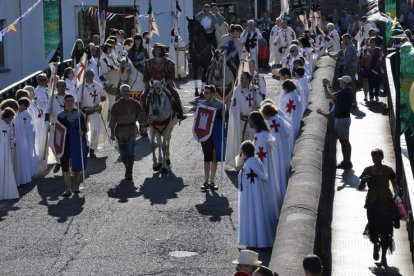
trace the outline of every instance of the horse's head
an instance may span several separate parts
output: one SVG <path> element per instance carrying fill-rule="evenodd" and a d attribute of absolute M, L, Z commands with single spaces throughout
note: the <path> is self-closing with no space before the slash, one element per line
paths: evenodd
<path fill-rule="evenodd" d="M 168 94 L 166 84 L 164 80 L 158 81 L 160 80 L 156 80 L 151 82 L 151 84 L 148 96 L 148 110 L 149 114 L 155 121 L 159 121 L 164 120 L 169 116 L 171 109 L 171 104 Z"/>
<path fill-rule="evenodd" d="M 130 71 L 130 66 L 129 59 L 127 57 L 123 57 L 120 61 L 120 71 L 122 75 L 123 73 L 128 71 L 129 69 Z"/>
<path fill-rule="evenodd" d="M 214 61 L 217 63 L 219 63 L 221 60 L 222 55 L 222 51 L 221 51 L 218 49 L 217 49 L 214 51 L 213 60 Z"/>

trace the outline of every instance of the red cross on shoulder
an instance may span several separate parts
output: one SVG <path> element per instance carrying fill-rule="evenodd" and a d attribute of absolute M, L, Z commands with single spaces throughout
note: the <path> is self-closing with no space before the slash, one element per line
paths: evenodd
<path fill-rule="evenodd" d="M 264 147 L 260 147 L 259 145 L 259 152 L 257 152 L 257 155 L 262 162 L 263 162 L 263 161 L 267 156 L 267 152 L 264 151 Z"/>
<path fill-rule="evenodd" d="M 275 121 L 277 120 L 272 120 L 272 125 L 271 123 L 270 128 L 272 128 L 276 131 L 274 132 L 279 132 L 278 130 L 280 126 L 280 124 Z"/>
<path fill-rule="evenodd" d="M 250 172 L 246 174 L 248 180 L 249 178 L 250 180 L 250 184 L 254 184 L 255 182 L 255 177 L 259 176 L 256 174 L 255 173 L 253 170 L 253 169 L 250 168 Z"/>
<path fill-rule="evenodd" d="M 287 110 L 285 111 L 288 113 L 292 113 L 292 110 L 296 110 L 296 105 L 293 103 L 295 103 L 294 100 L 290 99 L 289 98 L 289 102 L 286 105 Z"/>

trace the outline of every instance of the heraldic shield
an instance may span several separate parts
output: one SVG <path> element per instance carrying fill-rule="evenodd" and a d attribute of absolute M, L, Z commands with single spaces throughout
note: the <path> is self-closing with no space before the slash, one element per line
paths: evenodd
<path fill-rule="evenodd" d="M 203 142 L 210 138 L 210 137 L 212 133 L 214 120 L 216 115 L 216 110 L 215 108 L 203 105 L 199 105 L 197 108 L 196 114 L 193 126 L 193 135 L 195 139 L 199 142 Z"/>
<path fill-rule="evenodd" d="M 57 158 L 61 158 L 63 156 L 64 152 L 65 143 L 66 133 L 67 130 L 65 126 L 58 121 L 56 121 L 55 125 L 54 142 L 53 140 L 54 150 Z"/>

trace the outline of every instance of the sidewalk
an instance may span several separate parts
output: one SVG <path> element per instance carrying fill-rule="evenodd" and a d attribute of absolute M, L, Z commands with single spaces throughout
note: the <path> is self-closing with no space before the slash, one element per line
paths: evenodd
<path fill-rule="evenodd" d="M 350 131 L 350 140 L 352 147 L 352 155 L 353 169 L 346 172 L 337 168 L 336 175 L 332 222 L 332 275 L 414 275 L 414 271 L 406 228 L 406 223 L 402 221 L 400 229 L 394 229 L 394 238 L 396 249 L 392 255 L 386 255 L 389 267 L 386 272 L 380 270 L 373 258 L 373 246 L 369 240 L 364 238 L 362 233 L 367 222 L 366 209 L 363 208 L 367 191 L 359 192 L 356 188 L 359 182 L 358 178 L 364 168 L 373 164 L 370 153 L 373 148 L 382 148 L 385 156 L 383 163 L 390 166 L 395 170 L 395 160 L 388 116 L 386 112 L 386 98 L 380 98 L 380 102 L 364 103 L 362 92 L 357 92 L 357 98 L 359 111 L 351 116 L 352 120 Z M 342 159 L 341 146 L 337 142 L 337 159 L 339 163 Z"/>

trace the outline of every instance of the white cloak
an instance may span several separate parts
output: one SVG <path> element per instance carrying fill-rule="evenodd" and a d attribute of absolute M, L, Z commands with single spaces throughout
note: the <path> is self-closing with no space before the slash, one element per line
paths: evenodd
<path fill-rule="evenodd" d="M 260 104 L 263 99 L 256 87 L 250 86 L 246 88 L 242 88 L 239 84 L 234 91 L 232 96 L 229 114 L 225 160 L 225 170 L 236 169 L 236 162 L 235 158 L 240 154 L 240 144 L 244 141 L 249 140 L 253 140 L 254 136 L 254 130 L 249 127 L 247 121 L 241 120 L 241 115 L 248 116 L 250 112 L 257 110 Z M 245 129 L 244 135 L 242 136 L 243 129 Z"/>
<path fill-rule="evenodd" d="M 295 79 L 296 82 L 300 88 L 301 93 L 300 96 L 301 96 L 302 110 L 303 114 L 305 112 L 308 106 L 309 102 L 309 95 L 311 87 L 308 80 L 304 77 L 302 78 Z"/>
<path fill-rule="evenodd" d="M 275 41 L 277 49 L 278 50 L 275 50 L 280 52 L 280 48 L 282 48 L 282 57 L 287 56 L 289 53 L 289 48 L 291 44 L 292 40 L 296 40 L 296 35 L 294 31 L 291 27 L 287 27 L 286 29 L 281 28 L 278 33 L 276 38 Z"/>
<path fill-rule="evenodd" d="M 9 199 L 14 199 L 19 198 L 16 181 L 13 168 L 13 162 L 11 157 L 10 136 L 9 138 L 10 127 L 4 120 L 0 119 L 0 200 Z"/>
<path fill-rule="evenodd" d="M 258 132 L 254 136 L 255 154 L 262 162 L 264 166 L 268 179 L 267 183 L 270 185 L 272 194 L 271 200 L 275 210 L 276 217 L 279 218 L 280 210 L 282 206 L 283 200 L 282 193 L 283 191 L 279 181 L 278 173 L 279 169 L 279 159 L 277 156 L 277 152 L 278 150 L 275 137 L 269 132 L 265 131 Z"/>
<path fill-rule="evenodd" d="M 273 196 L 270 185 L 268 184 L 266 172 L 262 162 L 256 157 L 251 157 L 246 160 L 244 165 L 238 176 L 239 194 L 239 220 L 238 243 L 245 246 L 262 248 L 269 247 L 273 247 L 276 231 L 276 227 L 277 219 L 275 211 Z"/>
<path fill-rule="evenodd" d="M 290 139 L 289 138 L 291 134 L 291 124 L 287 121 L 283 112 L 279 111 L 277 115 L 271 117 L 266 121 L 272 134 L 276 140 L 276 146 L 277 150 L 276 155 L 277 155 L 278 173 L 278 179 L 281 189 L 282 199 L 285 196 L 288 182 L 288 178 L 290 167 L 291 157 L 293 146 L 289 143 Z"/>
<path fill-rule="evenodd" d="M 16 167 L 18 175 L 18 184 L 26 184 L 32 181 L 32 177 L 38 174 L 39 167 L 38 166 L 38 158 L 35 151 L 35 135 L 34 128 L 32 122 L 32 118 L 27 110 L 22 112 L 19 112 L 15 119 L 16 150 Z"/>
<path fill-rule="evenodd" d="M 269 65 L 271 66 L 274 64 L 279 64 L 281 63 L 282 55 L 279 51 L 277 47 L 275 44 L 276 39 L 280 30 L 280 26 L 279 28 L 276 24 L 272 29 L 270 34 L 269 41 Z"/>
<path fill-rule="evenodd" d="M 341 49 L 340 44 L 340 37 L 338 31 L 334 29 L 326 36 L 326 39 L 325 44 L 328 52 L 334 51 L 336 52 L 340 50 Z"/>
<path fill-rule="evenodd" d="M 38 159 L 41 163 L 40 173 L 46 169 L 48 153 L 48 148 L 46 144 L 47 134 L 48 136 L 48 130 L 45 124 L 45 114 L 49 113 L 49 109 L 50 93 L 48 87 L 41 87 L 39 86 L 35 88 L 35 97 L 32 103 L 33 105 L 32 111 L 33 109 L 32 119 L 35 131 L 35 148 Z"/>
<path fill-rule="evenodd" d="M 303 112 L 302 111 L 302 104 L 300 100 L 300 97 L 296 90 L 287 93 L 285 92 L 281 97 L 279 103 L 279 109 L 285 114 L 287 119 L 291 125 L 292 129 L 290 140 L 291 145 L 295 145 L 294 144 L 296 139 L 299 132 L 302 116 Z"/>

